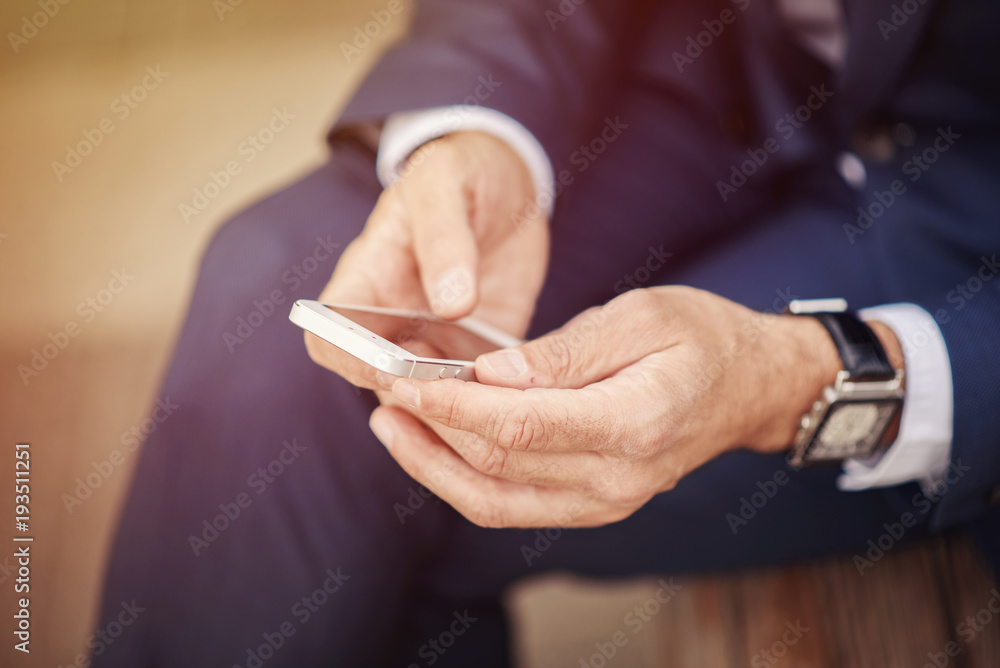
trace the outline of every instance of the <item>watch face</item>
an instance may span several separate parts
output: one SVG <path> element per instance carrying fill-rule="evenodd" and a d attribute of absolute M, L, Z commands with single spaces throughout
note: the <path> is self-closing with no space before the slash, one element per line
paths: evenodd
<path fill-rule="evenodd" d="M 895 414 L 900 404 L 897 400 L 859 402 L 839 401 L 831 405 L 821 425 L 816 434 L 811 455 L 818 458 L 829 459 L 840 459 L 858 454 L 863 455 L 870 454 Z"/>

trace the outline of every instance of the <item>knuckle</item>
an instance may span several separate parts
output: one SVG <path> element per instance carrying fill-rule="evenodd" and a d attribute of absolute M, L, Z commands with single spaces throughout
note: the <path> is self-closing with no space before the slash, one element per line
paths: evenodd
<path fill-rule="evenodd" d="M 665 408 L 661 405 L 665 396 L 672 398 L 676 391 L 663 392 L 663 384 L 650 379 L 646 374 L 638 373 L 634 384 L 640 391 L 626 402 L 612 404 L 601 417 L 599 424 L 601 436 L 618 456 L 629 462 L 641 461 L 657 454 L 678 435 L 678 412 L 671 406 Z"/>
<path fill-rule="evenodd" d="M 662 438 L 660 430 L 653 425 L 648 425 L 649 428 L 631 429 L 624 433 L 620 436 L 624 451 L 633 457 L 646 457 L 652 455 L 659 449 L 662 444 Z"/>
<path fill-rule="evenodd" d="M 634 289 L 622 294 L 619 298 L 626 307 L 640 309 L 644 307 L 648 307 L 651 303 L 652 297 L 651 291 L 647 289 Z"/>
<path fill-rule="evenodd" d="M 669 491 L 674 489 L 680 480 L 680 476 L 670 476 L 665 478 L 662 485 L 660 491 L 665 492 Z"/>
<path fill-rule="evenodd" d="M 683 441 L 685 437 L 685 430 L 687 424 L 681 415 L 687 414 L 677 410 L 670 410 L 659 415 L 657 429 L 649 429 L 649 441 L 647 445 L 647 451 L 651 454 Z M 678 399 L 677 404 L 681 406 L 682 400 Z"/>
<path fill-rule="evenodd" d="M 683 477 L 683 472 L 676 466 L 669 466 L 660 471 L 658 492 L 665 492 L 674 489 Z"/>
<path fill-rule="evenodd" d="M 629 465 L 620 468 L 617 474 L 603 477 L 603 483 L 600 490 L 601 498 L 615 506 L 636 507 L 643 505 L 650 499 L 652 495 L 643 483 L 641 478 Z"/>
<path fill-rule="evenodd" d="M 489 501 L 483 501 L 468 509 L 462 512 L 465 517 L 474 524 L 483 528 L 505 528 L 508 524 L 503 510 L 497 505 Z"/>
<path fill-rule="evenodd" d="M 457 394 L 453 394 L 444 398 L 435 406 L 433 401 L 431 406 L 424 406 L 427 412 L 432 414 L 433 418 L 447 426 L 465 431 L 468 425 L 466 423 L 466 413 L 461 400 Z"/>
<path fill-rule="evenodd" d="M 572 374 L 575 370 L 577 354 L 568 336 L 556 335 L 539 339 L 540 347 L 540 355 L 537 356 L 542 365 L 548 368 L 549 373 L 554 377 L 566 374 Z"/>
<path fill-rule="evenodd" d="M 514 408 L 497 410 L 491 420 L 492 426 L 490 431 L 493 440 L 501 449 L 505 448 L 515 451 L 527 451 L 545 442 L 545 428 L 544 421 L 536 406 L 528 403 L 519 403 Z"/>
<path fill-rule="evenodd" d="M 595 319 L 600 319 L 605 317 L 608 304 L 600 305 L 591 306 L 579 313 L 568 321 L 567 325 L 571 326 L 583 321 Z"/>
<path fill-rule="evenodd" d="M 632 291 L 632 309 L 639 316 L 639 320 L 642 324 L 648 335 L 658 340 L 662 338 L 664 330 L 682 323 L 684 319 L 676 317 L 677 307 L 672 303 L 668 306 L 663 293 L 653 289 L 643 289 Z"/>
<path fill-rule="evenodd" d="M 615 307 L 623 312 L 634 314 L 641 316 L 658 314 L 663 305 L 662 297 L 656 290 L 647 288 L 640 288 L 631 290 L 620 295 L 616 300 Z"/>
<path fill-rule="evenodd" d="M 615 494 L 614 494 L 607 499 L 616 506 L 633 508 L 643 506 L 651 497 L 645 492 L 630 486 L 619 487 Z"/>
<path fill-rule="evenodd" d="M 510 457 L 509 452 L 502 447 L 497 445 L 488 445 L 476 451 L 474 466 L 483 473 L 492 477 L 503 477 L 508 473 Z"/>
<path fill-rule="evenodd" d="M 602 441 L 606 444 L 620 457 L 627 461 L 646 454 L 651 436 L 642 421 L 641 413 L 637 415 L 633 405 L 623 406 L 615 405 L 613 409 L 595 418 L 595 427 Z"/>

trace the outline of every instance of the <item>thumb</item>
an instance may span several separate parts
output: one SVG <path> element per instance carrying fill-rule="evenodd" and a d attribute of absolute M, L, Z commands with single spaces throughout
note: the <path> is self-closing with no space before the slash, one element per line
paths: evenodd
<path fill-rule="evenodd" d="M 435 315 L 448 319 L 454 319 L 470 314 L 478 302 L 478 253 L 476 240 L 469 219 L 469 209 L 464 188 L 453 180 L 444 178 L 426 178 L 406 189 L 406 213 L 412 230 L 414 251 L 421 281 L 428 303 Z"/>
<path fill-rule="evenodd" d="M 641 349 L 636 345 L 628 345 L 628 331 L 620 321 L 610 317 L 608 305 L 587 310 L 559 329 L 522 345 L 481 355 L 476 361 L 476 376 L 479 383 L 523 389 L 538 387 L 577 389 L 606 378 L 653 351 Z M 648 344 L 651 337 L 633 337 L 639 345 Z"/>

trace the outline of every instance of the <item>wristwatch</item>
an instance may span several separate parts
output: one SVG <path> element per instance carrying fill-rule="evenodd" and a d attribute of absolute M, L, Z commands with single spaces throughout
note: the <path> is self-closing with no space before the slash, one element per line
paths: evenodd
<path fill-rule="evenodd" d="M 877 448 L 883 436 L 901 409 L 904 396 L 902 387 L 903 371 L 893 368 L 880 341 L 871 328 L 847 310 L 847 302 L 841 299 L 792 300 L 785 313 L 814 317 L 827 329 L 836 346 L 845 368 L 838 373 L 835 384 L 824 388 L 822 395 L 802 418 L 789 463 L 796 468 L 810 464 L 841 461 L 847 458 L 870 456 Z"/>

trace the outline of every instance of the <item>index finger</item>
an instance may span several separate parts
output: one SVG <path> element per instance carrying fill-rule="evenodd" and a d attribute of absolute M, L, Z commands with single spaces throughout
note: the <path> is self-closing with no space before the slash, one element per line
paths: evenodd
<path fill-rule="evenodd" d="M 519 390 L 451 379 L 431 381 L 399 379 L 392 386 L 393 396 L 416 411 L 420 416 L 451 428 L 473 433 L 498 446 L 515 451 L 576 452 L 584 451 L 609 452 L 623 435 L 623 425 L 604 393 L 592 388 L 573 390 L 542 388 Z"/>
<path fill-rule="evenodd" d="M 411 180 L 397 184 L 406 204 L 406 214 L 413 239 L 413 248 L 422 285 L 432 312 L 443 318 L 452 319 L 470 314 L 478 302 L 478 251 L 475 237 L 470 224 L 468 197 L 464 184 L 437 172 L 410 176 Z"/>
<path fill-rule="evenodd" d="M 328 303 L 404 307 L 427 310 L 421 291 L 414 287 L 417 277 L 416 266 L 410 251 L 389 233 L 367 231 L 350 243 L 340 257 L 330 281 L 318 298 L 321 303 Z M 380 387 L 376 381 L 374 368 L 317 336 L 307 332 L 305 336 L 306 347 L 311 359 L 322 366 L 340 375 L 356 386 L 372 389 Z M 370 224 L 380 229 L 387 227 L 385 221 L 394 203 L 383 195 L 369 219 Z"/>
<path fill-rule="evenodd" d="M 492 528 L 550 526 L 599 526 L 622 518 L 622 509 L 609 506 L 571 490 L 545 487 L 514 482 L 489 476 L 475 469 L 410 415 L 397 408 L 389 408 L 382 406 L 373 412 L 370 422 L 373 431 L 388 448 L 390 453 L 408 474 L 477 525 Z"/>

